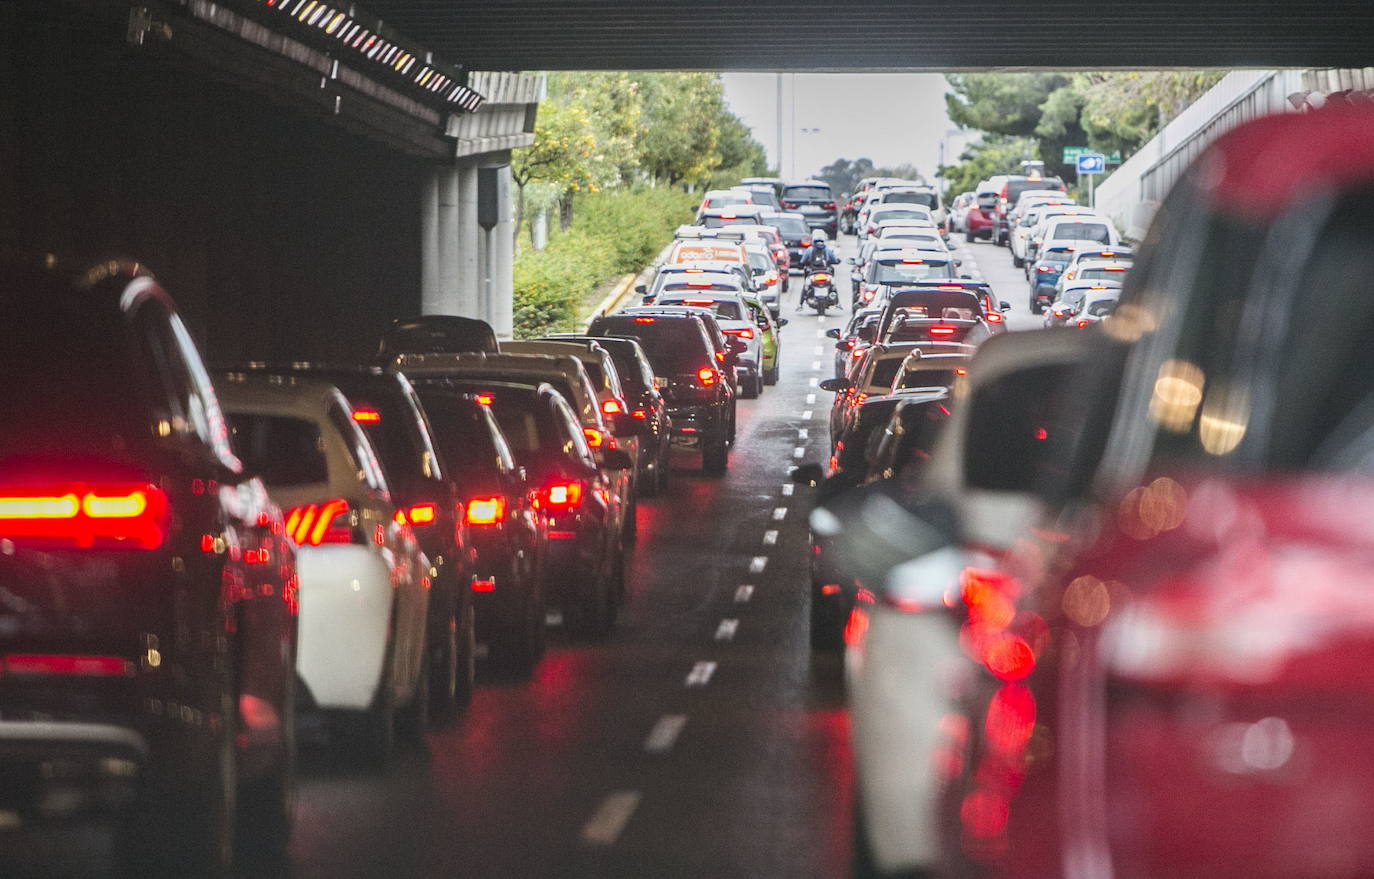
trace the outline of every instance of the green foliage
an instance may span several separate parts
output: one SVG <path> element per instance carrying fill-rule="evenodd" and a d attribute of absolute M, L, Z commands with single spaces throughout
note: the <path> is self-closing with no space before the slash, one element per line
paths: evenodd
<path fill-rule="evenodd" d="M 1033 138 L 991 134 L 972 144 L 960 155 L 958 165 L 941 167 L 940 176 L 948 182 L 950 197 L 966 191 L 974 191 L 981 181 L 993 175 L 1016 169 L 1022 160 L 1039 158 L 1037 142 Z"/>
<path fill-rule="evenodd" d="M 583 305 L 603 283 L 613 277 L 643 268 L 671 237 L 673 229 L 688 219 L 697 198 L 675 189 L 618 189 L 576 196 L 575 223 L 567 232 L 552 236 L 545 250 L 521 252 L 514 265 L 514 327 L 516 336 L 522 338 L 575 329 Z"/>

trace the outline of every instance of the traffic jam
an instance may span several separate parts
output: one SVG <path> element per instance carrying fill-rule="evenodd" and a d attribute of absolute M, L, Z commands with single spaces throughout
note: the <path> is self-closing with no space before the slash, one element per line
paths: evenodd
<path fill-rule="evenodd" d="M 150 262 L 70 266 L 43 255 L 6 258 L 5 427 L 0 433 L 0 875 L 71 876 L 989 876 L 1350 877 L 1374 873 L 1371 539 L 1374 381 L 1363 346 L 1373 319 L 1374 108 L 1339 104 L 1250 121 L 1215 140 L 1165 198 L 1148 233 L 1134 241 L 1036 161 L 1015 165 L 958 194 L 915 180 L 871 176 L 843 194 L 821 180 L 760 177 L 710 192 L 626 298 L 576 332 L 509 341 L 475 318 L 420 314 L 379 329 L 367 362 L 208 363 Z"/>

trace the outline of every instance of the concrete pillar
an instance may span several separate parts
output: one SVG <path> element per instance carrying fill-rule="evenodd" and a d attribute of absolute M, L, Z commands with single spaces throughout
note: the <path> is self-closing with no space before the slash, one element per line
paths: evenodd
<path fill-rule="evenodd" d="M 438 188 L 438 218 L 440 277 L 445 300 L 448 305 L 447 314 L 462 314 L 459 290 L 459 241 L 460 179 L 456 168 L 446 166 L 441 170 Z"/>
<path fill-rule="evenodd" d="M 509 164 L 502 164 L 498 172 L 505 181 L 497 190 L 503 195 L 499 208 L 500 221 L 490 234 L 492 241 L 492 316 L 490 320 L 499 338 L 511 338 L 513 330 L 513 271 L 515 226 L 513 201 L 510 196 L 513 191 Z"/>
<path fill-rule="evenodd" d="M 431 173 L 423 186 L 420 202 L 422 242 L 421 253 L 421 309 L 423 314 L 438 314 L 449 313 L 442 281 L 440 243 L 439 196 L 440 183 L 447 169 L 437 166 Z"/>
<path fill-rule="evenodd" d="M 459 181 L 457 220 L 457 298 L 460 310 L 456 313 L 466 316 L 487 319 L 487 311 L 482 296 L 480 252 L 479 248 L 480 228 L 477 217 L 478 195 L 478 173 L 475 163 L 460 164 L 455 170 Z"/>

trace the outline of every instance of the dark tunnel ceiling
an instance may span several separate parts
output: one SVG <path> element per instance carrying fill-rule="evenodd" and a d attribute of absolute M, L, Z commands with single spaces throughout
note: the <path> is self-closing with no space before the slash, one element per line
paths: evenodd
<path fill-rule="evenodd" d="M 663 70 L 1061 69 L 1203 67 L 1361 67 L 1374 65 L 1374 0 L 1315 2 L 1311 0 L 1224 0 L 1115 2 L 998 0 L 937 2 L 926 0 L 791 0 L 637 0 L 363 0 L 363 6 L 448 60 L 474 70 L 634 69 Z"/>

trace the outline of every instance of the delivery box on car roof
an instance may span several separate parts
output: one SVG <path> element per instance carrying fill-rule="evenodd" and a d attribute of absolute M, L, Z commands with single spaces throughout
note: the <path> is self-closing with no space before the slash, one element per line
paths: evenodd
<path fill-rule="evenodd" d="M 677 264 L 693 262 L 730 262 L 748 264 L 747 253 L 741 244 L 725 241 L 705 239 L 707 240 L 686 240 L 674 242 L 667 259 L 667 264 Z"/>

